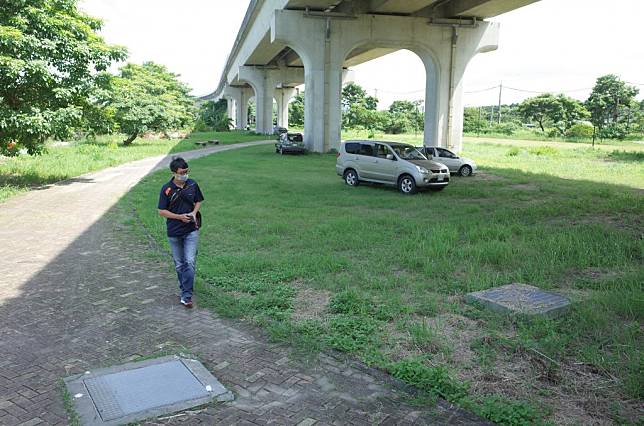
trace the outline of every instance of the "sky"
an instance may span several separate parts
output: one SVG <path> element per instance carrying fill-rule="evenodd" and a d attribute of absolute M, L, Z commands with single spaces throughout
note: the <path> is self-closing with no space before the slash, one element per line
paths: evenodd
<path fill-rule="evenodd" d="M 491 105 L 498 103 L 499 85 L 503 84 L 502 99 L 503 104 L 518 102 L 542 92 L 562 92 L 576 99 L 586 100 L 598 76 L 612 73 L 641 89 L 638 99 L 644 99 L 644 26 L 638 20 L 644 13 L 644 0 L 613 0 L 608 7 L 606 0 L 542 0 L 531 5 L 491 19 L 501 25 L 499 47 L 497 51 L 477 55 L 470 63 L 464 78 L 464 105 L 469 106 Z M 191 87 L 194 95 L 201 96 L 212 92 L 217 85 L 250 0 L 81 0 L 80 7 L 89 14 L 105 20 L 101 34 L 108 43 L 127 46 L 130 55 L 128 61 L 139 63 L 151 60 L 165 65 Z M 424 98 L 425 76 L 421 60 L 409 51 L 399 51 L 376 60 L 354 67 L 357 82 L 380 99 L 379 109 L 387 108 L 395 99 L 420 100 Z"/>

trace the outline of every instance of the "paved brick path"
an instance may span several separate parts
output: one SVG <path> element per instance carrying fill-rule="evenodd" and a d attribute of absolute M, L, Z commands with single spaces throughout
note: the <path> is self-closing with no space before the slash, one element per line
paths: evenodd
<path fill-rule="evenodd" d="M 432 408 L 411 407 L 403 402 L 408 396 L 385 375 L 326 355 L 310 364 L 291 356 L 287 347 L 268 343 L 256 330 L 221 319 L 202 309 L 187 310 L 177 304 L 175 278 L 167 262 L 129 254 L 150 249 L 143 243 L 127 237 L 128 230 L 106 215 L 124 192 L 155 167 L 166 167 L 167 158 L 157 157 L 102 171 L 15 198 L 0 206 L 0 398 L 0 425 L 69 424 L 63 404 L 61 377 L 149 356 L 182 353 L 191 354 L 201 360 L 236 396 L 235 402 L 206 407 L 155 420 L 147 424 L 297 425 L 352 424 L 481 424 L 479 420 L 442 403 Z M 185 154 L 189 158 L 232 148 L 218 147 Z"/>

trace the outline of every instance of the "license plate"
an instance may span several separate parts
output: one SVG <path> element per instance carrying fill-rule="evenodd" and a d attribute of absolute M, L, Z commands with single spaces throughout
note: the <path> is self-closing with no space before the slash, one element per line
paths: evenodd
<path fill-rule="evenodd" d="M 444 176 L 442 175 L 437 177 L 439 178 L 436 180 L 441 181 L 445 180 L 444 179 Z"/>

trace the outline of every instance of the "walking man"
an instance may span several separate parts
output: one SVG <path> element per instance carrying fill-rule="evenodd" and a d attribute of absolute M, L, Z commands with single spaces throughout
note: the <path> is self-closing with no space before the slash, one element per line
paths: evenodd
<path fill-rule="evenodd" d="M 195 272 L 195 265 L 201 220 L 199 209 L 204 198 L 198 184 L 188 176 L 189 170 L 187 162 L 182 158 L 178 157 L 171 161 L 170 166 L 173 176 L 161 189 L 158 205 L 159 215 L 166 218 L 167 233 L 178 278 L 181 294 L 180 303 L 189 309 L 193 307 L 192 297 Z"/>

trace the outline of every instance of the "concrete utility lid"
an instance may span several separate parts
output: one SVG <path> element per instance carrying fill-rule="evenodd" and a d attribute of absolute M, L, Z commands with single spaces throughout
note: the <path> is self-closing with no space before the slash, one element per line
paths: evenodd
<path fill-rule="evenodd" d="M 229 401 L 233 399 L 232 393 L 224 388 L 214 376 L 198 361 L 172 356 L 134 363 L 130 363 L 70 377 L 64 380 L 73 401 L 74 407 L 79 416 L 83 425 L 119 425 L 174 412 L 205 404 L 214 400 Z"/>
<path fill-rule="evenodd" d="M 515 283 L 482 291 L 468 293 L 465 297 L 467 302 L 477 302 L 482 304 L 495 311 L 503 313 L 517 313 L 531 315 L 535 315 L 556 316 L 566 311 L 570 305 L 570 301 L 566 298 L 560 295 L 553 293 L 544 291 L 536 287 L 528 285 Z"/>

